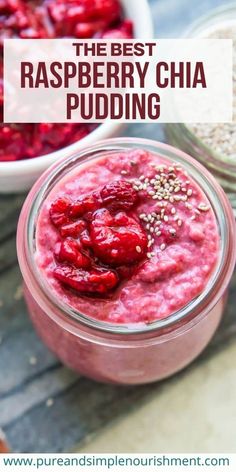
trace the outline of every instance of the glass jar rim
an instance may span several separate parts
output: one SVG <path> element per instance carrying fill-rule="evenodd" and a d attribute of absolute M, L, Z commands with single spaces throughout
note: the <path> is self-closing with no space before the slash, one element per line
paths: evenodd
<path fill-rule="evenodd" d="M 64 315 L 88 328 L 105 333 L 109 333 L 121 335 L 126 334 L 141 334 L 157 332 L 168 329 L 181 322 L 186 322 L 196 318 L 198 314 L 203 314 L 205 309 L 209 310 L 209 304 L 213 307 L 225 290 L 224 283 L 232 275 L 235 259 L 235 246 L 231 240 L 230 235 L 234 221 L 233 213 L 229 203 L 223 191 L 219 185 L 207 170 L 193 158 L 172 146 L 147 139 L 137 138 L 115 138 L 98 142 L 94 145 L 81 149 L 78 153 L 61 160 L 48 169 L 35 184 L 28 196 L 25 203 L 30 208 L 25 221 L 24 240 L 27 244 L 25 255 L 29 269 L 44 297 Z M 80 165 L 86 160 L 99 158 L 98 153 L 107 151 L 111 152 L 128 151 L 132 149 L 143 149 L 155 154 L 163 156 L 167 159 L 180 162 L 189 171 L 191 176 L 203 190 L 212 205 L 219 227 L 221 242 L 221 249 L 218 263 L 205 288 L 201 294 L 184 307 L 165 318 L 148 324 L 118 324 L 99 321 L 77 311 L 58 299 L 50 290 L 49 285 L 45 285 L 35 262 L 34 255 L 35 243 L 34 239 L 35 233 L 35 220 L 43 202 L 52 189 L 56 179 L 60 180 L 60 173 L 70 167 L 70 171 L 76 166 Z M 218 287 L 217 295 L 215 295 L 215 288 Z"/>

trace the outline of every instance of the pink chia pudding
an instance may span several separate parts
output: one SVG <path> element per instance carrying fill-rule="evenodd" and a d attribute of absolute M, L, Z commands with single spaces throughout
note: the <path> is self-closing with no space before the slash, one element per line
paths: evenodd
<path fill-rule="evenodd" d="M 202 293 L 215 269 L 219 258 L 220 244 L 219 230 L 214 212 L 206 196 L 200 187 L 181 165 L 151 152 L 139 149 L 126 151 L 105 151 L 104 155 L 80 165 L 61 179 L 54 187 L 42 204 L 37 223 L 35 260 L 42 277 L 54 295 L 68 306 L 90 318 L 104 322 L 120 324 L 148 324 L 168 317 L 188 304 Z"/>
<path fill-rule="evenodd" d="M 24 293 L 30 316 L 38 333 L 47 346 L 66 365 L 81 374 L 103 382 L 130 385 L 151 382 L 165 378 L 182 369 L 196 358 L 207 345 L 215 332 L 223 315 L 227 291 L 235 262 L 235 221 L 231 207 L 221 187 L 204 167 L 181 151 L 165 144 L 137 138 L 121 138 L 98 143 L 58 163 L 41 177 L 30 192 L 23 207 L 18 225 L 17 246 L 18 258 L 24 281 Z"/>

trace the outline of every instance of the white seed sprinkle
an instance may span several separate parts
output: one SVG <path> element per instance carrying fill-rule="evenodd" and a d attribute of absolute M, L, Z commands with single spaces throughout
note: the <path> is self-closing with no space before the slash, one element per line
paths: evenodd
<path fill-rule="evenodd" d="M 173 207 L 171 210 L 171 214 L 174 214 L 172 215 L 176 214 L 176 209 Z"/>
<path fill-rule="evenodd" d="M 136 250 L 139 254 L 140 252 L 141 254 L 142 250 L 140 246 L 136 246 Z"/>
<path fill-rule="evenodd" d="M 194 207 L 193 206 L 187 202 L 185 202 L 185 207 L 190 210 Z"/>
<path fill-rule="evenodd" d="M 180 218 L 177 223 L 179 227 L 181 227 L 183 222 L 182 221 Z"/>
<path fill-rule="evenodd" d="M 209 206 L 208 206 L 204 204 L 200 204 L 198 207 L 198 208 L 200 211 L 204 211 L 205 212 L 209 210 Z"/>
<path fill-rule="evenodd" d="M 166 247 L 167 246 L 163 243 L 162 245 L 161 243 L 160 250 L 163 251 L 164 251 Z"/>

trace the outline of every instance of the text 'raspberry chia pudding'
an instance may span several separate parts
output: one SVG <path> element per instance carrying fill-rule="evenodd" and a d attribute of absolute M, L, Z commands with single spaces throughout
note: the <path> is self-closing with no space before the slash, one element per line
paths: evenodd
<path fill-rule="evenodd" d="M 234 264 L 235 252 L 232 211 L 221 189 L 205 169 L 181 152 L 165 145 L 142 140 L 129 139 L 124 147 L 122 140 L 113 140 L 90 149 L 78 158 L 71 158 L 52 171 L 53 176 L 43 177 L 29 195 L 22 213 L 22 219 L 30 212 L 25 259 L 33 259 L 22 267 L 20 250 L 21 230 L 19 225 L 18 244 L 19 259 L 26 285 L 26 298 L 34 324 L 48 346 L 69 366 L 96 379 L 119 383 L 142 383 L 165 377 L 187 365 L 206 345 L 212 336 L 220 320 L 224 304 L 224 295 Z M 37 195 L 41 185 L 45 187 L 41 196 Z M 31 280 L 33 270 L 35 281 Z"/>

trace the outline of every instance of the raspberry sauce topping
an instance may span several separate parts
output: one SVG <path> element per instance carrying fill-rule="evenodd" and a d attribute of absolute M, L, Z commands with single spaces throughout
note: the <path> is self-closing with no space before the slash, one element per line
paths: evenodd
<path fill-rule="evenodd" d="M 3 42 L 5 38 L 40 39 L 44 38 L 49 39 L 64 37 L 81 38 L 101 38 L 128 39 L 133 37 L 133 23 L 123 18 L 123 12 L 119 0 L 0 0 L 0 118 L 3 122 Z M 85 137 L 94 130 L 95 124 L 75 124 L 71 123 L 61 124 L 42 123 L 38 124 L 2 124 L 0 126 L 0 161 L 7 162 L 31 158 L 49 153 L 75 142 Z"/>
<path fill-rule="evenodd" d="M 78 166 L 62 177 L 51 190 L 40 211 L 36 229 L 36 249 L 35 256 L 36 264 L 51 290 L 57 298 L 75 310 L 91 318 L 106 322 L 126 324 L 135 323 L 148 323 L 165 318 L 188 304 L 203 292 L 216 267 L 220 251 L 220 237 L 216 217 L 210 202 L 202 189 L 181 164 L 141 149 L 115 151 Z"/>
<path fill-rule="evenodd" d="M 134 213 L 135 207 L 140 199 L 130 182 L 123 180 L 118 180 L 105 185 L 101 190 L 84 196 L 76 200 L 61 196 L 52 203 L 49 212 L 51 221 L 60 234 L 61 241 L 56 244 L 54 254 L 56 266 L 53 272 L 55 278 L 75 291 L 90 294 L 107 294 L 136 269 L 138 264 L 145 259 L 148 245 L 147 235 Z"/>

